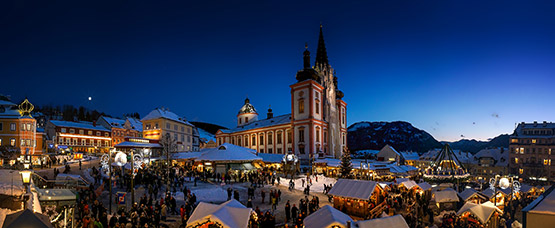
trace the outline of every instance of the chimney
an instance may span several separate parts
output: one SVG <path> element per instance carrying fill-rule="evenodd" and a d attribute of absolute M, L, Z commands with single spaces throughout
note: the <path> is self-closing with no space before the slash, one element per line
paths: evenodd
<path fill-rule="evenodd" d="M 547 125 L 547 121 L 543 121 L 543 127 L 546 127 Z"/>
<path fill-rule="evenodd" d="M 534 121 L 534 127 L 537 127 L 537 123 L 538 125 L 537 121 Z"/>
<path fill-rule="evenodd" d="M 351 221 L 347 221 L 347 228 L 351 228 Z"/>

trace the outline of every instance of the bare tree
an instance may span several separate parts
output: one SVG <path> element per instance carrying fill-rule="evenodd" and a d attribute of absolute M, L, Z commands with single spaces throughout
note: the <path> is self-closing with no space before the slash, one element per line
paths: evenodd
<path fill-rule="evenodd" d="M 166 178 L 167 182 L 166 191 L 169 190 L 170 176 L 169 177 L 170 159 L 170 154 L 171 154 L 177 151 L 177 146 L 176 139 L 171 137 L 170 133 L 166 133 L 166 134 L 162 136 L 160 140 L 160 144 L 162 145 L 163 153 L 166 157 Z"/>

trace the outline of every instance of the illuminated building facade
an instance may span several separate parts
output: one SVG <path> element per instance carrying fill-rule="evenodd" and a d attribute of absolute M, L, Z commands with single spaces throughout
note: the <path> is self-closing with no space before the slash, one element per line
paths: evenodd
<path fill-rule="evenodd" d="M 195 134 L 195 127 L 185 119 L 166 109 L 162 108 L 156 108 L 143 118 L 140 120 L 143 124 L 143 138 L 149 139 L 160 140 L 162 136 L 167 134 L 175 140 L 177 144 L 177 152 L 192 151 L 199 151 L 199 137 L 198 133 Z"/>
<path fill-rule="evenodd" d="M 555 180 L 555 156 L 551 153 L 555 151 L 555 123 L 545 121 L 542 123 L 535 122 L 531 123 L 520 123 L 510 137 L 509 152 L 509 166 L 511 174 L 517 175 L 525 180 L 538 181 L 549 181 L 551 182 Z"/>
<path fill-rule="evenodd" d="M 307 48 L 303 54 L 304 68 L 297 72 L 296 76 L 297 82 L 291 85 L 291 114 L 282 115 L 274 117 L 271 109 L 269 109 L 267 118 L 259 120 L 257 111 L 247 97 L 237 116 L 237 127 L 229 130 L 221 129 L 216 133 L 217 144 L 229 143 L 254 149 L 261 153 L 271 153 L 284 154 L 290 151 L 298 156 L 304 162 L 310 159 L 314 159 L 318 156 L 340 157 L 346 144 L 347 131 L 346 120 L 346 103 L 342 100 L 343 92 L 338 89 L 338 84 L 334 69 L 329 64 L 321 26 L 320 31 L 315 64 L 311 67 L 310 60 L 310 53 Z"/>
<path fill-rule="evenodd" d="M 140 137 L 140 131 L 142 131 L 142 124 L 140 125 L 140 129 L 135 129 L 136 127 L 130 122 L 137 119 L 129 118 L 125 120 L 116 118 L 102 116 L 95 122 L 98 124 L 106 128 L 111 130 L 112 141 L 112 145 L 116 145 L 120 143 L 124 142 L 126 137 L 131 137 L 135 138 Z"/>
<path fill-rule="evenodd" d="M 112 145 L 111 130 L 95 123 L 87 122 L 74 122 L 66 121 L 50 120 L 46 125 L 45 130 L 48 138 L 51 139 L 59 150 L 92 153 L 107 153 Z"/>
<path fill-rule="evenodd" d="M 19 148 L 22 155 L 41 155 L 43 152 L 43 132 L 37 132 L 36 121 L 30 114 L 34 107 L 26 98 L 19 106 L 7 100 L 0 100 L 0 146 L 10 146 Z"/>

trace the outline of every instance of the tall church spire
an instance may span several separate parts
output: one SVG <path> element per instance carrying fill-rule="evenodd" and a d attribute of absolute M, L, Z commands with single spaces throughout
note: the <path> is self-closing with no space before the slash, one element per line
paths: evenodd
<path fill-rule="evenodd" d="M 328 61 L 327 53 L 324 40 L 322 28 L 322 25 L 320 25 L 320 29 L 319 38 L 316 56 L 315 64 L 316 66 L 320 64 L 328 65 L 329 64 Z"/>

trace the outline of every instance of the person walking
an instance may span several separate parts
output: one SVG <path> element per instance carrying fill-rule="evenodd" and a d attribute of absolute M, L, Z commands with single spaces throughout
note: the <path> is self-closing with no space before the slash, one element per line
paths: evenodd
<path fill-rule="evenodd" d="M 228 201 L 231 200 L 232 195 L 232 191 L 234 191 L 230 188 L 232 187 L 228 187 L 227 192 L 228 198 L 227 199 Z"/>
<path fill-rule="evenodd" d="M 295 221 L 297 217 L 298 213 L 298 209 L 294 203 L 291 209 L 291 213 L 293 221 Z"/>
<path fill-rule="evenodd" d="M 262 203 L 264 203 L 265 199 L 265 195 L 266 195 L 264 190 L 262 189 L 261 188 L 261 193 Z"/>
<path fill-rule="evenodd" d="M 286 219 L 285 221 L 286 223 L 289 222 L 289 221 L 291 217 L 291 208 L 289 199 L 286 203 L 285 208 L 285 213 Z"/>

